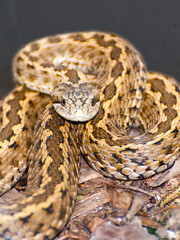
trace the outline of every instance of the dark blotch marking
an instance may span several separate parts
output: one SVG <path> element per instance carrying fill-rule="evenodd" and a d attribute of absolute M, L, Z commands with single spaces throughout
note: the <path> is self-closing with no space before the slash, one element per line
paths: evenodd
<path fill-rule="evenodd" d="M 129 108 L 131 113 L 132 113 L 136 112 L 137 108 L 137 106 L 133 106 L 135 107 L 131 107 Z"/>
<path fill-rule="evenodd" d="M 42 155 L 38 161 L 39 169 L 43 169 L 42 168 L 44 164 L 43 160 L 42 159 Z M 38 184 L 40 187 L 40 182 Z M 38 148 L 35 149 L 38 150 Z M 39 181 L 41 180 L 40 178 Z"/>
<path fill-rule="evenodd" d="M 33 109 L 34 105 L 34 104 L 32 100 L 29 100 L 29 104 Z"/>
<path fill-rule="evenodd" d="M 41 121 L 38 121 L 35 127 L 35 131 L 38 131 L 41 127 Z"/>
<path fill-rule="evenodd" d="M 122 96 L 120 95 L 119 94 L 118 99 L 120 102 L 121 102 L 123 95 Z"/>
<path fill-rule="evenodd" d="M 166 147 L 166 155 L 171 154 L 172 154 L 173 150 L 171 145 L 168 147 Z"/>
<path fill-rule="evenodd" d="M 40 149 L 42 141 L 43 140 L 39 139 L 35 146 L 37 151 Z"/>
<path fill-rule="evenodd" d="M 175 89 L 176 92 L 180 93 L 180 88 L 176 85 L 174 85 Z"/>
<path fill-rule="evenodd" d="M 19 146 L 19 144 L 15 141 L 13 144 L 9 145 L 9 148 L 14 148 L 14 150 L 18 148 Z"/>
<path fill-rule="evenodd" d="M 140 65 L 139 61 L 136 61 L 133 65 L 133 70 L 137 72 L 139 72 L 140 66 Z"/>
<path fill-rule="evenodd" d="M 13 94 L 14 98 L 12 100 L 8 100 L 7 103 L 7 104 L 11 106 L 11 110 L 7 115 L 8 120 L 9 118 L 9 122 L 6 127 L 7 128 L 2 129 L 0 136 L 1 141 L 4 141 L 6 138 L 9 142 L 12 136 L 14 136 L 14 133 L 12 129 L 12 126 L 16 125 L 21 122 L 19 115 L 17 115 L 18 110 L 21 110 L 22 108 L 19 103 L 19 100 L 23 100 L 25 98 L 24 93 L 24 89 L 21 90 L 23 91 L 20 91 L 14 90 L 12 94 Z"/>
<path fill-rule="evenodd" d="M 129 75 L 130 75 L 131 71 L 131 69 L 127 69 L 126 74 Z"/>
<path fill-rule="evenodd" d="M 121 49 L 117 47 L 113 47 L 113 48 L 110 54 L 111 59 L 114 60 L 118 61 L 121 53 L 123 51 Z"/>
<path fill-rule="evenodd" d="M 36 79 L 36 75 L 34 74 L 29 74 L 29 77 L 31 80 L 35 80 Z"/>
<path fill-rule="evenodd" d="M 18 62 L 22 61 L 23 60 L 19 55 L 16 60 Z"/>
<path fill-rule="evenodd" d="M 67 138 L 69 146 L 72 146 L 72 140 L 69 135 L 68 138 Z"/>
<path fill-rule="evenodd" d="M 111 46 L 112 48 L 110 55 L 110 57 L 113 61 L 115 59 L 117 62 L 119 58 L 122 51 L 119 47 L 116 46 L 116 41 L 114 40 L 105 41 L 104 39 L 104 35 L 102 34 L 98 34 L 96 33 L 93 37 L 97 42 L 100 46 L 107 47 Z"/>
<path fill-rule="evenodd" d="M 66 67 L 64 66 L 57 66 L 53 69 L 56 71 L 60 71 L 59 72 L 66 69 Z"/>
<path fill-rule="evenodd" d="M 6 112 L 6 117 L 8 118 L 11 112 L 10 110 Z"/>
<path fill-rule="evenodd" d="M 111 76 L 116 79 L 118 76 L 121 76 L 123 70 L 124 70 L 123 66 L 121 62 L 117 62 L 117 64 L 113 67 L 111 72 Z"/>
<path fill-rule="evenodd" d="M 142 93 L 144 93 L 145 88 L 144 90 L 144 88 L 140 86 L 139 89 L 141 92 Z"/>
<path fill-rule="evenodd" d="M 111 35 L 111 37 L 117 37 L 117 35 L 113 33 L 109 35 Z"/>
<path fill-rule="evenodd" d="M 42 74 L 47 75 L 49 73 L 46 71 L 42 71 Z"/>
<path fill-rule="evenodd" d="M 136 152 L 138 149 L 124 148 L 126 149 L 122 150 L 122 152 L 129 152 L 136 153 Z"/>
<path fill-rule="evenodd" d="M 37 61 L 38 59 L 38 57 L 32 56 L 30 55 L 28 56 L 29 60 L 33 62 L 33 61 Z"/>
<path fill-rule="evenodd" d="M 89 138 L 89 142 L 90 144 L 94 143 L 94 139 L 93 141 L 91 137 Z"/>
<path fill-rule="evenodd" d="M 61 41 L 61 38 L 57 36 L 51 36 L 53 37 L 49 37 L 48 40 L 50 43 L 56 43 Z"/>
<path fill-rule="evenodd" d="M 111 118 L 111 114 L 109 112 L 108 115 L 107 115 L 110 120 Z"/>
<path fill-rule="evenodd" d="M 160 102 L 170 107 L 171 106 L 172 106 L 177 103 L 177 101 L 176 96 L 171 93 L 165 92 L 167 93 L 163 94 L 160 100 Z"/>
<path fill-rule="evenodd" d="M 171 133 L 175 134 L 174 135 L 174 138 L 176 138 L 179 132 L 179 129 L 178 131 L 177 126 Z"/>
<path fill-rule="evenodd" d="M 104 93 L 105 97 L 104 101 L 110 100 L 114 95 L 115 97 L 116 92 L 116 88 L 113 81 L 111 83 L 107 85 L 105 89 L 103 91 L 103 95 Z"/>
<path fill-rule="evenodd" d="M 74 83 L 78 83 L 78 82 L 80 79 L 78 75 L 76 70 L 72 69 L 70 69 L 70 71 L 69 69 L 65 75 L 69 78 L 69 81 L 73 83 L 74 85 Z"/>
<path fill-rule="evenodd" d="M 173 119 L 177 117 L 177 111 L 174 109 L 168 109 L 168 108 L 164 110 L 164 112 L 166 115 L 167 116 L 171 119 L 173 120 Z"/>
<path fill-rule="evenodd" d="M 21 76 L 21 70 L 22 69 L 18 68 L 16 70 L 17 75 L 20 76 Z"/>
<path fill-rule="evenodd" d="M 100 167 L 99 170 L 100 168 L 100 172 L 108 173 L 107 172 L 107 167 Z"/>
<path fill-rule="evenodd" d="M 44 212 L 45 210 L 47 214 L 52 214 L 54 212 L 53 208 L 53 204 L 51 203 L 49 207 L 45 208 L 43 208 Z"/>
<path fill-rule="evenodd" d="M 161 94 L 160 102 L 167 106 L 166 110 L 165 108 L 164 111 L 165 115 L 167 116 L 167 120 L 158 124 L 158 132 L 155 134 L 159 134 L 160 132 L 164 132 L 170 129 L 170 124 L 175 117 L 176 119 L 177 115 L 178 115 L 176 110 L 174 109 L 173 108 L 173 104 L 174 106 L 177 102 L 176 96 L 171 93 L 170 93 L 167 91 L 166 90 L 165 85 L 163 81 L 163 80 L 156 78 L 151 81 L 151 90 L 154 92 L 160 92 Z"/>
<path fill-rule="evenodd" d="M 45 68 L 46 68 L 49 67 L 47 68 L 54 67 L 54 64 L 48 63 L 41 63 L 40 65 Z"/>
<path fill-rule="evenodd" d="M 70 37 L 75 41 L 83 42 L 87 40 L 86 39 L 85 40 L 81 34 L 76 34 L 71 36 Z"/>
<path fill-rule="evenodd" d="M 141 77 L 141 79 L 143 82 L 147 80 L 146 79 L 145 77 Z"/>
<path fill-rule="evenodd" d="M 12 130 L 11 134 L 8 135 L 7 140 L 10 141 L 11 137 L 13 137 L 15 135 L 13 131 Z M 4 129 L 3 128 L 1 133 L 2 134 Z M 6 129 L 6 131 L 9 130 L 11 129 Z"/>
<path fill-rule="evenodd" d="M 3 232 L 0 233 L 0 237 L 5 240 L 11 240 L 10 236 L 9 238 L 7 237 L 5 238 L 3 237 L 10 234 L 6 234 L 9 233 L 9 228 L 5 228 L 3 231 Z M 0 224 L 1 227 L 3 225 L 1 224 Z"/>
<path fill-rule="evenodd" d="M 162 90 L 165 91 L 165 85 L 163 81 L 157 78 L 156 78 L 152 80 L 151 83 L 151 90 L 154 92 L 159 92 L 160 91 L 161 93 Z"/>
<path fill-rule="evenodd" d="M 144 67 L 143 66 L 142 70 L 145 74 L 146 72 L 146 68 Z"/>
<path fill-rule="evenodd" d="M 96 34 L 92 37 L 95 39 L 96 39 L 96 40 L 99 45 L 104 47 L 113 46 L 115 45 L 115 41 L 114 40 L 106 41 L 104 39 L 104 35 L 102 34 Z"/>
<path fill-rule="evenodd" d="M 43 240 L 49 240 L 49 235 L 47 236 L 48 235 L 44 235 L 43 238 Z M 37 233 L 39 233 L 38 231 Z M 52 230 L 52 227 L 51 228 Z"/>
<path fill-rule="evenodd" d="M 165 132 L 169 130 L 170 130 L 171 127 L 168 121 L 163 122 L 159 123 L 157 127 L 158 127 L 158 130 L 156 134 L 159 134 L 161 132 Z"/>
<path fill-rule="evenodd" d="M 136 91 L 136 89 L 130 89 L 131 94 L 132 93 L 135 93 Z"/>
<path fill-rule="evenodd" d="M 159 166 L 162 166 L 166 164 L 162 161 L 159 161 L 158 165 L 159 163 Z"/>
<path fill-rule="evenodd" d="M 38 183 L 38 184 L 39 189 L 43 181 L 43 176 L 39 176 Z"/>
<path fill-rule="evenodd" d="M 24 224 L 29 222 L 30 219 L 33 214 L 32 212 L 29 216 L 25 217 L 20 217 L 20 222 L 21 220 Z"/>
<path fill-rule="evenodd" d="M 164 139 L 160 139 L 160 140 L 154 143 L 153 145 L 161 145 L 161 143 L 162 143 Z"/>
<path fill-rule="evenodd" d="M 28 64 L 27 64 L 27 68 L 34 69 L 36 68 L 32 65 Z"/>
<path fill-rule="evenodd" d="M 31 147 L 32 143 L 31 139 L 28 139 L 26 145 L 27 149 L 29 149 Z"/>
<path fill-rule="evenodd" d="M 132 51 L 127 45 L 125 51 L 127 55 L 131 54 L 132 52 Z"/>
<path fill-rule="evenodd" d="M 44 225 L 44 223 L 40 223 L 42 224 L 38 224 L 38 228 L 34 230 L 34 235 L 35 237 L 38 233 L 39 235 L 40 230 Z M 47 239 L 47 236 L 43 236 L 43 240 L 49 240 L 49 235 Z"/>
<path fill-rule="evenodd" d="M 39 48 L 39 44 L 35 42 L 31 44 L 31 51 L 37 51 Z"/>
<path fill-rule="evenodd" d="M 23 54 L 27 56 L 29 56 L 30 52 L 24 51 L 23 50 Z"/>
<path fill-rule="evenodd" d="M 97 152 L 94 152 L 92 153 L 94 157 L 98 160 L 102 160 L 103 157 Z"/>
<path fill-rule="evenodd" d="M 64 137 L 62 133 L 63 132 L 59 132 L 60 140 L 59 141 L 60 143 L 64 143 Z"/>
<path fill-rule="evenodd" d="M 119 158 L 116 153 L 112 153 L 114 154 L 111 154 L 113 158 L 117 160 L 119 164 L 120 163 L 122 162 L 122 158 Z"/>
<path fill-rule="evenodd" d="M 111 127 L 107 124 L 106 125 L 107 129 L 110 131 L 111 131 Z"/>
<path fill-rule="evenodd" d="M 28 110 L 27 112 L 26 110 L 25 114 L 28 120 L 32 119 L 31 118 L 31 115 Z"/>

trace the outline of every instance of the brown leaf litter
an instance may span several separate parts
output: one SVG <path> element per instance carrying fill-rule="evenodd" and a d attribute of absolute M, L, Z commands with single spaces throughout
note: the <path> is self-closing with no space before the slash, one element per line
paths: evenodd
<path fill-rule="evenodd" d="M 60 233 L 59 237 L 54 238 L 57 240 L 70 240 L 75 239 L 84 240 L 88 239 L 93 240 L 110 240 L 117 240 L 121 239 L 126 240 L 132 240 L 136 239 L 141 240 L 171 239 L 180 240 L 180 197 L 174 199 L 174 191 L 180 196 L 180 160 L 177 160 L 173 167 L 166 171 L 151 178 L 137 181 L 120 181 L 105 177 L 101 175 L 88 166 L 88 164 L 82 159 L 81 169 L 78 187 L 78 195 L 75 208 L 70 220 L 65 229 Z M 22 196 L 26 185 L 27 173 L 16 186 L 15 188 L 5 194 L 0 198 L 0 202 L 8 203 Z"/>

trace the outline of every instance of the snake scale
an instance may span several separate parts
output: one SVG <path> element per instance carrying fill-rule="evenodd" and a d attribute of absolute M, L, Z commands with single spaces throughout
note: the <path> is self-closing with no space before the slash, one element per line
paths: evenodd
<path fill-rule="evenodd" d="M 82 154 L 91 166 L 105 176 L 123 180 L 133 180 L 146 178 L 163 171 L 172 166 L 175 161 L 179 156 L 180 142 L 180 91 L 178 85 L 174 79 L 159 73 L 148 73 L 141 55 L 131 44 L 124 39 L 114 34 L 98 32 L 81 32 L 62 34 L 43 38 L 28 44 L 17 53 L 13 61 L 13 74 L 18 86 L 4 99 L 1 110 L 0 159 L 0 191 L 2 195 L 13 187 L 28 167 L 28 177 L 25 195 L 16 201 L 0 207 L 0 239 L 11 239 L 15 240 L 24 239 L 52 239 L 61 231 L 68 221 L 73 210 L 76 198 L 78 173 L 80 166 L 79 156 Z M 135 121 L 143 128 L 143 134 L 132 138 L 127 134 Z"/>

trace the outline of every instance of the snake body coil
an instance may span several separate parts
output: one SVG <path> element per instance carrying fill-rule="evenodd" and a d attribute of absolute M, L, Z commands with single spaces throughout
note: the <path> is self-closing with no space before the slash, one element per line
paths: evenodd
<path fill-rule="evenodd" d="M 0 206 L 0 239 L 51 239 L 59 233 L 68 221 L 71 214 L 76 200 L 77 182 L 80 162 L 79 157 L 82 153 L 92 167 L 104 175 L 123 180 L 133 180 L 146 178 L 163 171 L 171 166 L 179 156 L 180 142 L 179 130 L 180 126 L 180 91 L 177 83 L 171 78 L 158 73 L 147 73 L 142 58 L 135 48 L 125 40 L 113 34 L 97 32 L 84 32 L 78 33 L 63 34 L 40 39 L 27 45 L 18 52 L 13 61 L 13 71 L 15 79 L 20 85 L 4 99 L 1 114 L 0 155 L 0 189 L 2 194 L 8 191 L 20 179 L 28 165 L 28 181 L 25 196 L 11 204 Z M 143 129 L 145 133 L 133 138 L 127 134 L 135 120 Z"/>

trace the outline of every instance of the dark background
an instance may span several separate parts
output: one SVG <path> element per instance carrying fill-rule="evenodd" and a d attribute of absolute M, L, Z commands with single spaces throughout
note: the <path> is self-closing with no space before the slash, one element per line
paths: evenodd
<path fill-rule="evenodd" d="M 110 32 L 114 32 L 126 38 L 134 44 L 139 49 L 143 56 L 149 69 L 166 73 L 173 76 L 180 81 L 180 14 L 180 0 L 153 0 L 149 1 L 145 0 L 58 0 L 32 0 L 28 1 L 22 0 L 0 0 L 0 96 L 6 94 L 14 85 L 11 74 L 11 65 L 12 57 L 18 49 L 26 43 L 40 37 L 58 33 L 87 30 L 97 30 Z"/>

